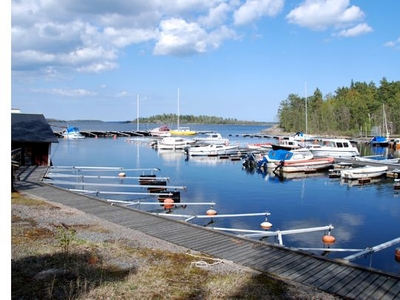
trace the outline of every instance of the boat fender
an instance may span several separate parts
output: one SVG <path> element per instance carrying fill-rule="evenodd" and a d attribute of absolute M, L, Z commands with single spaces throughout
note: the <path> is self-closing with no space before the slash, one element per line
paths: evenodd
<path fill-rule="evenodd" d="M 206 215 L 211 216 L 213 215 L 217 215 L 217 211 L 211 208 L 212 209 L 210 209 L 206 211 Z"/>
<path fill-rule="evenodd" d="M 174 200 L 170 198 L 166 198 L 164 201 L 164 209 L 168 209 L 169 210 L 173 208 L 174 206 Z"/>
<path fill-rule="evenodd" d="M 400 263 L 400 247 L 398 248 L 396 248 L 395 251 L 395 260 Z"/>
<path fill-rule="evenodd" d="M 331 236 L 333 235 L 328 234 L 326 236 L 325 234 L 322 238 L 322 242 L 325 244 L 332 244 L 336 241 L 335 237 Z"/>

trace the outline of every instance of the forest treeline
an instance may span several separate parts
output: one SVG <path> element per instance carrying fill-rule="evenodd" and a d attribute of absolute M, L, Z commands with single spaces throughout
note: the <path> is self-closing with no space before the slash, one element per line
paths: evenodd
<path fill-rule="evenodd" d="M 179 120 L 180 124 L 211 124 L 234 125 L 264 125 L 268 126 L 277 123 L 269 122 L 245 121 L 232 118 L 225 118 L 213 116 L 199 115 L 201 116 L 187 115 L 180 115 Z M 178 116 L 175 114 L 160 114 L 162 115 L 157 115 L 149 117 L 144 118 L 140 118 L 140 123 L 168 124 L 176 124 L 178 120 L 177 121 Z M 136 122 L 136 120 L 133 121 Z"/>
<path fill-rule="evenodd" d="M 312 95 L 301 97 L 294 94 L 290 94 L 287 99 L 281 102 L 278 111 L 277 119 L 279 120 L 279 125 L 285 132 L 295 132 L 300 131 L 315 134 L 338 134 L 368 136 L 375 135 L 386 135 L 385 120 L 390 134 L 395 135 L 400 134 L 400 81 L 393 82 L 389 82 L 383 77 L 378 88 L 373 82 L 368 83 L 351 81 L 350 87 L 340 87 L 333 94 L 329 94 L 324 97 L 317 87 Z"/>

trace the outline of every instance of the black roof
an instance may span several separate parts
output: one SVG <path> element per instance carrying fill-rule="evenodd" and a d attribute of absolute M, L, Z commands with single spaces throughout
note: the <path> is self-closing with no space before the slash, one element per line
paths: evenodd
<path fill-rule="evenodd" d="M 42 114 L 11 113 L 11 138 L 12 142 L 24 142 L 47 143 L 58 143 L 58 140 L 56 136 L 48 123 L 45 118 Z"/>

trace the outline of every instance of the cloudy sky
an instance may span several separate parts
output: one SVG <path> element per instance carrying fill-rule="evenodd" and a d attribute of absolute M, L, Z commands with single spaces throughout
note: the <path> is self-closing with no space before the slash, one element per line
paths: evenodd
<path fill-rule="evenodd" d="M 66 120 L 85 119 L 97 119 L 107 121 L 121 121 L 161 114 L 178 113 L 178 88 L 179 92 L 179 114 L 209 115 L 242 120 L 275 121 L 279 105 L 289 94 L 310 95 L 318 87 L 324 95 L 333 94 L 338 87 L 349 86 L 352 81 L 373 82 L 378 86 L 383 76 L 389 81 L 400 81 L 400 1 L 386 0 L 377 1 L 333 0 L 85 0 L 11 0 L 11 106 L 27 113 L 41 113 L 46 117 Z"/>

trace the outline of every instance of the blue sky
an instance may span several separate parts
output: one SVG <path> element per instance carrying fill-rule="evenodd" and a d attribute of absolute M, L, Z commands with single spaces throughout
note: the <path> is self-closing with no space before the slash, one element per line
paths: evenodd
<path fill-rule="evenodd" d="M 66 120 L 85 119 L 97 119 L 107 121 L 121 121 L 167 113 L 178 113 L 178 90 L 180 115 L 209 115 L 242 120 L 275 121 L 279 104 L 292 93 L 302 96 L 312 94 L 317 87 L 324 95 L 333 94 L 338 87 L 349 86 L 351 81 L 373 82 L 378 86 L 383 76 L 389 81 L 400 81 L 400 1 L 307 0 L 303 1 L 265 0 L 172 0 L 168 1 L 152 0 L 98 0 L 94 1 L 70 0 L 30 0 L 11 2 L 11 106 L 27 113 L 41 113 L 46 117 Z"/>

